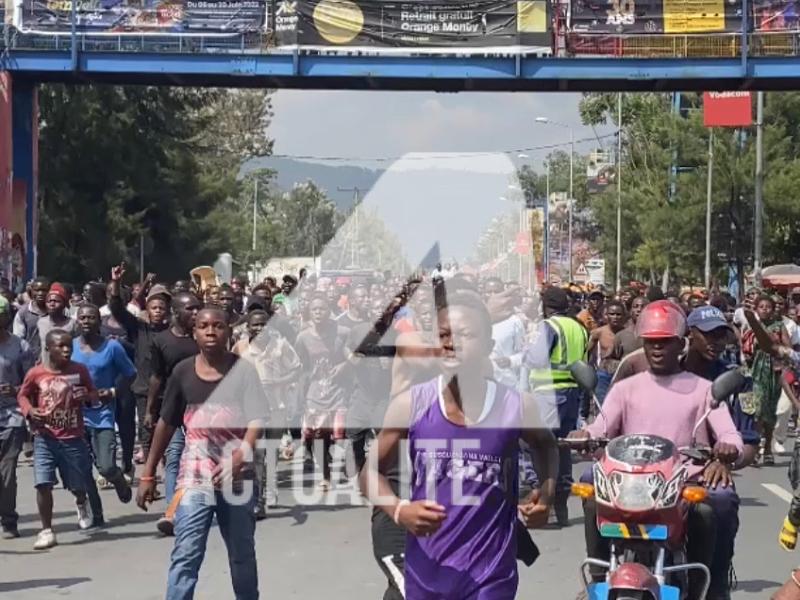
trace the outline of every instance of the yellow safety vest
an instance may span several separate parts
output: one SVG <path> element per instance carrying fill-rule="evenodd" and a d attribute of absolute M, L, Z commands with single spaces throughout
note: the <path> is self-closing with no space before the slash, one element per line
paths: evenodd
<path fill-rule="evenodd" d="M 550 355 L 550 368 L 531 370 L 529 378 L 532 391 L 538 391 L 562 389 L 578 387 L 568 368 L 574 363 L 580 360 L 585 360 L 588 346 L 588 334 L 583 325 L 576 320 L 565 316 L 552 316 L 545 321 L 557 333 L 557 341 Z"/>

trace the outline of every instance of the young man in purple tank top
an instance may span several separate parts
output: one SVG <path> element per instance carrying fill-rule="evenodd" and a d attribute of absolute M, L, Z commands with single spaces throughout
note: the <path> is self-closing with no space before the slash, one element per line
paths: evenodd
<path fill-rule="evenodd" d="M 505 600 L 515 598 L 517 588 L 517 526 L 520 519 L 529 527 L 543 526 L 547 521 L 554 493 L 557 452 L 552 434 L 540 423 L 539 412 L 532 399 L 487 378 L 487 366 L 492 347 L 490 315 L 477 294 L 465 290 L 448 294 L 447 304 L 438 310 L 439 360 L 442 374 L 397 396 L 388 408 L 383 427 L 360 479 L 363 492 L 375 506 L 379 507 L 408 531 L 405 559 L 405 596 L 407 600 Z M 520 438 L 531 446 L 542 486 L 518 506 L 518 458 Z M 407 442 L 411 461 L 410 486 L 401 484 L 401 489 L 410 487 L 410 499 L 398 499 L 384 473 L 396 463 Z"/>

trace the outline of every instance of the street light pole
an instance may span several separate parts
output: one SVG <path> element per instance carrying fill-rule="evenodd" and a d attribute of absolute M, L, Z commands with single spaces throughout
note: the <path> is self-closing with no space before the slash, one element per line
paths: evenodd
<path fill-rule="evenodd" d="M 707 188 L 706 209 L 705 253 L 704 281 L 706 290 L 710 290 L 711 280 L 711 236 L 712 214 L 713 169 L 713 156 L 714 130 L 710 127 L 709 132 L 708 163 Z"/>
<path fill-rule="evenodd" d="M 622 220 L 622 198 L 621 175 L 622 145 L 622 93 L 618 93 L 618 137 L 617 160 L 617 170 L 616 174 L 617 182 L 617 218 L 616 261 L 616 290 L 620 292 L 621 288 L 622 274 L 621 276 L 622 260 L 621 256 L 622 250 L 622 234 L 621 230 Z"/>
<path fill-rule="evenodd" d="M 755 199 L 754 230 L 754 270 L 757 286 L 761 283 L 763 237 L 763 123 L 764 101 L 764 93 L 760 90 L 757 94 L 756 139 Z"/>
<path fill-rule="evenodd" d="M 253 277 L 252 281 L 256 281 L 256 263 L 257 259 L 256 255 L 257 239 L 257 221 L 258 199 L 258 179 L 255 177 L 254 182 L 253 209 L 252 236 L 252 259 Z"/>
<path fill-rule="evenodd" d="M 544 283 L 549 285 L 550 275 L 549 271 L 550 267 L 549 251 L 550 247 L 550 233 L 549 210 L 550 186 L 550 164 L 548 160 L 547 164 L 546 179 L 546 196 L 544 210 L 545 229 L 544 236 L 544 250 L 543 255 L 544 267 Z"/>
<path fill-rule="evenodd" d="M 570 173 L 569 192 L 568 219 L 568 244 L 569 278 L 570 284 L 573 280 L 573 212 L 574 196 L 573 191 L 574 179 L 573 175 L 574 159 L 574 131 L 570 126 L 570 158 L 569 169 Z"/>
<path fill-rule="evenodd" d="M 257 243 L 257 220 L 258 198 L 258 181 L 256 178 L 254 181 L 253 214 L 252 229 L 252 251 L 255 259 L 255 255 Z"/>

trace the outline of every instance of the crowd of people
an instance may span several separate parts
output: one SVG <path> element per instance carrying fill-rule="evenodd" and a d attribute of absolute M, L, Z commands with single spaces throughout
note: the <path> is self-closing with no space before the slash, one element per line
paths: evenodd
<path fill-rule="evenodd" d="M 710 382 L 730 368 L 743 370 L 751 383 L 728 404 L 715 410 L 699 437 L 714 449 L 714 460 L 692 475 L 709 488 L 708 511 L 690 523 L 688 555 L 712 570 L 710 600 L 730 599 L 729 578 L 740 505 L 731 474 L 735 469 L 774 464 L 774 454 L 783 453 L 800 401 L 800 288 L 784 296 L 752 288 L 741 305 L 726 293 L 663 293 L 660 288 L 582 291 L 548 285 L 537 295 L 517 284 L 447 268 L 408 278 L 386 274 L 325 277 L 303 272 L 251 285 L 242 277 L 215 286 L 184 279 L 167 285 L 151 274 L 128 288 L 124 263 L 112 269 L 107 282 L 89 282 L 80 292 L 40 276 L 19 296 L 0 288 L 0 522 L 3 539 L 18 537 L 16 472 L 20 455 L 32 451 L 36 501 L 42 525 L 33 546 L 41 551 L 58 545 L 53 525 L 53 488 L 60 483 L 73 495 L 80 529 L 105 526 L 101 489 L 112 487 L 119 501 L 147 508 L 163 494 L 166 510 L 154 523 L 162 534 L 176 537 L 166 583 L 168 599 L 192 599 L 214 515 L 226 544 L 236 599 L 258 598 L 254 525 L 279 504 L 278 463 L 301 454 L 306 471 L 316 475 L 319 492 L 328 492 L 344 478 L 354 480 L 373 506 L 372 534 L 375 559 L 388 580 L 384 598 L 514 598 L 518 584 L 517 560 L 531 564 L 537 551 L 525 526 L 569 527 L 568 499 L 573 481 L 573 455 L 555 439 L 651 432 L 685 446 L 693 425 L 708 405 Z M 597 369 L 599 410 L 569 368 L 584 359 Z M 601 558 L 609 552 L 596 530 L 592 501 L 584 502 L 588 556 Z M 793 550 L 800 526 L 800 494 L 780 532 L 781 545 Z M 333 446 L 342 444 L 352 458 L 342 474 L 333 471 Z M 747 317 L 756 318 L 774 339 L 774 348 L 760 345 Z M 800 452 L 792 466 L 793 485 L 800 483 Z"/>

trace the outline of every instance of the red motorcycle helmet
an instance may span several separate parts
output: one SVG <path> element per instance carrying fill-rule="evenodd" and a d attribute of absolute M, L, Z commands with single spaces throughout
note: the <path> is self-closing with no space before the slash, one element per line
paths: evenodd
<path fill-rule="evenodd" d="M 685 336 L 687 328 L 685 315 L 680 307 L 667 300 L 659 300 L 649 304 L 644 308 L 637 321 L 635 331 L 637 336 L 643 338 L 681 338 Z"/>

